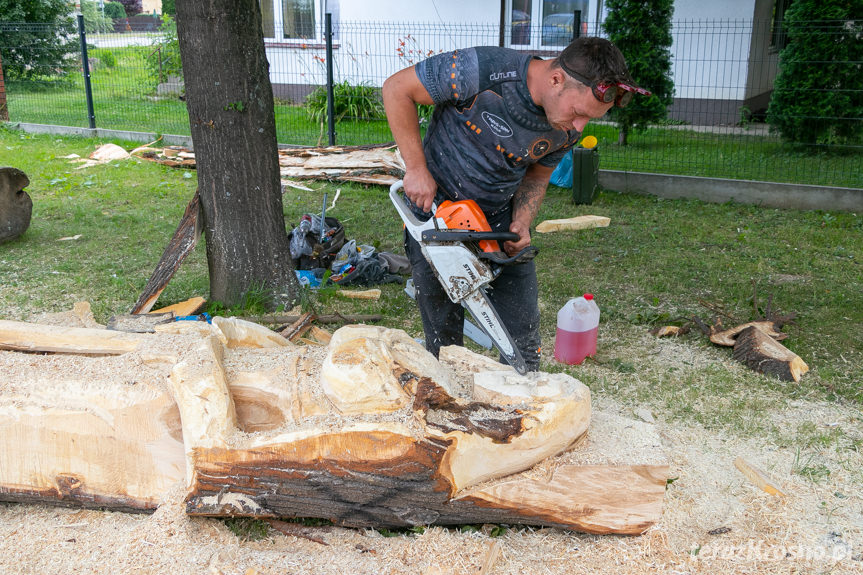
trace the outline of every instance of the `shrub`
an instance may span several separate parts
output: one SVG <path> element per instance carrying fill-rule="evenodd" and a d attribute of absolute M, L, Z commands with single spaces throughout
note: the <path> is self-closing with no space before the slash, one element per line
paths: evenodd
<path fill-rule="evenodd" d="M 124 7 L 126 14 L 126 16 L 130 17 L 139 14 L 143 11 L 142 0 L 118 0 Z"/>
<path fill-rule="evenodd" d="M 768 110 L 768 121 L 772 130 L 778 131 L 782 138 L 788 141 L 807 144 L 826 143 L 859 143 L 863 130 L 863 74 L 860 67 L 861 54 L 863 54 L 863 22 L 853 12 L 855 3 L 842 0 L 796 0 L 787 11 L 784 26 L 788 41 L 779 58 L 779 69 Z"/>
<path fill-rule="evenodd" d="M 636 95 L 626 108 L 613 108 L 610 115 L 619 125 L 619 144 L 626 144 L 628 132 L 644 130 L 651 123 L 661 122 L 667 118 L 667 108 L 672 102 L 674 89 L 671 71 L 671 59 L 670 48 L 672 43 L 671 20 L 673 13 L 673 0 L 655 0 L 651 2 L 636 0 L 608 0 L 607 7 L 609 12 L 604 24 L 609 39 L 620 49 L 626 60 L 629 71 L 636 84 L 652 92 L 650 97 Z"/>
<path fill-rule="evenodd" d="M 169 76 L 183 76 L 175 19 L 163 14 L 159 37 L 153 43 L 153 51 L 147 56 L 146 65 L 149 76 L 154 85 L 161 83 Z"/>
<path fill-rule="evenodd" d="M 122 19 L 127 17 L 127 15 L 124 6 L 119 2 L 111 1 L 104 4 L 104 12 L 105 16 L 114 19 Z"/>
<path fill-rule="evenodd" d="M 162 14 L 172 16 L 176 16 L 176 11 L 175 0 L 162 0 Z"/>
<path fill-rule="evenodd" d="M 77 39 L 74 20 L 70 17 L 67 0 L 0 0 L 0 26 L 4 23 L 37 22 L 51 24 L 44 27 L 17 27 L 5 29 L 0 34 L 0 52 L 6 81 L 43 79 L 60 80 L 69 80 L 69 72 L 75 67 L 75 59 L 68 57 L 78 51 Z M 38 50 L 31 49 L 38 45 Z"/>
<path fill-rule="evenodd" d="M 368 119 L 381 119 L 385 117 L 384 111 L 379 89 L 366 83 L 352 85 L 345 81 L 334 85 L 334 112 L 335 120 L 339 121 L 346 117 Z M 325 122 L 327 111 L 327 91 L 325 86 L 319 86 L 305 98 L 304 107 L 310 119 L 316 123 Z"/>
<path fill-rule="evenodd" d="M 113 31 L 113 23 L 111 19 L 103 15 L 95 1 L 91 0 L 80 0 L 80 6 L 81 12 L 84 17 L 85 27 L 86 32 L 106 32 Z"/>
<path fill-rule="evenodd" d="M 113 52 L 108 50 L 98 52 L 98 57 L 101 63 L 107 67 L 112 68 L 116 66 L 116 58 Z"/>

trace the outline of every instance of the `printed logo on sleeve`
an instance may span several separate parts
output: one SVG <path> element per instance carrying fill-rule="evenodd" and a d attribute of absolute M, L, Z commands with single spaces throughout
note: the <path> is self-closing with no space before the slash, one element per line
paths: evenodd
<path fill-rule="evenodd" d="M 513 134 L 512 128 L 507 124 L 505 120 L 498 116 L 487 111 L 483 111 L 481 115 L 483 120 L 494 134 L 500 137 L 505 138 L 511 137 Z"/>
<path fill-rule="evenodd" d="M 531 157 L 536 158 L 543 156 L 550 148 L 550 141 L 546 139 L 541 139 L 533 143 L 530 153 Z"/>

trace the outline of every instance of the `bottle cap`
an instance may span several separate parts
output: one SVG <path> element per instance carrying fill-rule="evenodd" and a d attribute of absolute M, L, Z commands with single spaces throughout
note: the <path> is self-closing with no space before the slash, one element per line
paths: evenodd
<path fill-rule="evenodd" d="M 586 293 L 583 295 L 584 299 L 589 301 L 594 299 L 594 298 L 593 294 L 587 293 Z"/>

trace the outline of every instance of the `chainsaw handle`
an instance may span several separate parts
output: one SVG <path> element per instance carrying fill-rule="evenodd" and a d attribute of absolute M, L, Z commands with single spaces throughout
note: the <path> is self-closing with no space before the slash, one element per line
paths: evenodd
<path fill-rule="evenodd" d="M 429 221 L 425 222 L 420 221 L 408 207 L 408 200 L 406 196 L 402 197 L 398 191 L 403 189 L 403 180 L 398 180 L 391 185 L 389 195 L 391 202 L 397 210 L 407 229 L 410 234 L 417 242 L 421 242 L 421 231 L 432 225 L 433 227 L 436 222 L 433 216 Z M 437 208 L 436 204 L 433 204 L 431 211 L 434 214 Z"/>

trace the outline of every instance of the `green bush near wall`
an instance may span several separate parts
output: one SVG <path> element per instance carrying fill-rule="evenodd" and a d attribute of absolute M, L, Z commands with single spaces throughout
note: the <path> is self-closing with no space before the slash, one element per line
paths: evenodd
<path fill-rule="evenodd" d="M 779 58 L 779 70 L 768 112 L 768 120 L 772 129 L 777 131 L 786 141 L 807 144 L 859 144 L 863 131 L 863 76 L 860 70 L 860 62 L 863 51 L 863 23 L 860 19 L 860 2 L 848 2 L 844 0 L 796 0 L 787 11 L 784 26 L 788 41 Z"/>

